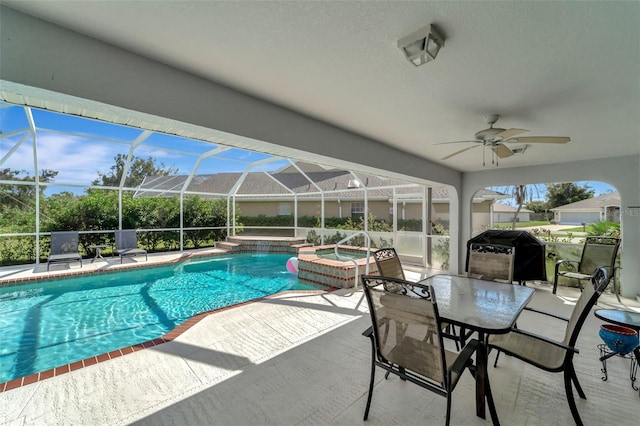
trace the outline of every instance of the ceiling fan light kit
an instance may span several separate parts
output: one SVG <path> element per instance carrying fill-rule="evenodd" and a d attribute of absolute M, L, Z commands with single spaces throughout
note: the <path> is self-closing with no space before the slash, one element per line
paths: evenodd
<path fill-rule="evenodd" d="M 435 59 L 442 47 L 444 47 L 444 38 L 436 29 L 433 25 L 428 25 L 398 40 L 397 46 L 404 54 L 407 59 L 416 66 L 422 65 Z"/>
<path fill-rule="evenodd" d="M 525 129 L 512 128 L 508 129 L 493 127 L 499 118 L 499 114 L 485 115 L 485 120 L 489 128 L 476 132 L 474 136 L 475 140 L 448 142 L 436 144 L 437 145 L 459 143 L 475 143 L 475 144 L 443 157 L 442 161 L 471 149 L 481 146 L 483 147 L 483 166 L 486 165 L 485 160 L 485 151 L 488 147 L 492 152 L 492 164 L 499 165 L 499 159 L 509 157 L 515 154 L 524 154 L 530 143 L 541 143 L 562 144 L 570 142 L 570 137 L 550 136 L 533 136 L 523 137 L 518 135 L 529 131 Z M 510 147 L 505 144 L 524 143 L 525 145 L 517 147 Z"/>

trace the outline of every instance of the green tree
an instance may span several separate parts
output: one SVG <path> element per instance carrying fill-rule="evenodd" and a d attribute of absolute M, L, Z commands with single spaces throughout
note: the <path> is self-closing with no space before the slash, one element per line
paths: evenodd
<path fill-rule="evenodd" d="M 133 200 L 134 211 L 127 214 L 128 218 L 127 222 L 135 222 L 131 228 L 134 229 L 139 228 L 146 229 L 179 228 L 180 205 L 177 197 L 168 198 L 156 197 L 140 197 Z M 139 235 L 141 241 L 149 250 L 156 250 L 160 242 L 167 238 L 160 232 L 146 232 Z"/>
<path fill-rule="evenodd" d="M 168 167 L 163 163 L 157 163 L 153 157 L 141 158 L 133 155 L 124 186 L 127 187 L 136 187 L 142 183 L 145 177 L 152 176 L 166 176 L 178 174 L 178 168 Z M 127 158 L 126 154 L 117 154 L 114 158 L 115 163 L 110 169 L 109 173 L 104 173 L 98 172 L 98 178 L 91 183 L 95 185 L 119 187 L 122 178 Z"/>
<path fill-rule="evenodd" d="M 513 216 L 512 223 L 512 229 L 515 229 L 516 227 L 517 218 L 523 206 L 527 201 L 531 202 L 533 194 L 538 192 L 538 185 L 531 185 L 520 184 L 506 187 L 500 191 L 509 195 L 512 197 L 516 204 L 516 210 Z"/>
<path fill-rule="evenodd" d="M 620 238 L 620 223 L 611 222 L 606 220 L 602 220 L 597 222 L 588 224 L 586 229 L 588 235 L 593 236 L 606 236 Z"/>
<path fill-rule="evenodd" d="M 36 189 L 35 185 L 31 184 L 24 184 L 27 182 L 35 182 L 35 177 L 23 170 L 13 170 L 9 168 L 0 169 L 0 180 L 9 181 L 15 181 L 17 184 L 7 184 L 0 186 L 0 212 L 6 208 L 17 207 L 21 209 L 22 207 L 32 208 L 35 199 Z M 45 183 L 53 180 L 59 172 L 47 169 L 43 169 L 39 177 L 39 182 Z M 43 196 L 44 187 L 40 187 L 40 196 Z"/>
<path fill-rule="evenodd" d="M 118 195 L 116 191 L 102 190 L 93 190 L 82 196 L 76 196 L 68 192 L 53 195 L 48 198 L 46 205 L 46 219 L 43 224 L 43 229 L 50 231 L 68 230 L 89 231 L 97 231 L 117 229 L 118 225 Z M 114 237 L 97 234 L 80 234 L 80 244 L 87 253 L 90 245 L 106 243 L 105 239 L 110 240 Z"/>
<path fill-rule="evenodd" d="M 223 227 L 226 225 L 226 200 L 222 199 L 203 199 L 198 196 L 193 195 L 186 198 L 183 203 L 184 213 L 184 228 Z M 224 237 L 225 230 L 207 230 L 195 229 L 185 231 L 185 236 L 191 241 L 195 248 L 201 248 L 206 241 L 211 239 L 218 240 Z"/>
<path fill-rule="evenodd" d="M 546 201 L 529 201 L 524 204 L 524 207 L 536 213 L 543 213 L 547 211 L 548 209 L 548 205 Z"/>
<path fill-rule="evenodd" d="M 77 230 L 77 221 L 75 217 L 77 210 L 76 206 L 80 199 L 72 193 L 66 191 L 60 193 L 54 194 L 47 198 L 41 214 L 41 227 L 43 231 L 52 231 Z"/>
<path fill-rule="evenodd" d="M 549 209 L 572 203 L 593 197 L 596 192 L 586 184 L 582 185 L 578 185 L 572 182 L 567 183 L 547 184 L 547 204 Z"/>
<path fill-rule="evenodd" d="M 14 184 L 9 183 L 0 185 L 0 228 L 13 232 L 35 232 L 35 226 L 36 186 L 32 183 L 35 182 L 35 177 L 30 175 L 25 171 L 15 170 L 8 168 L 0 169 L 0 180 L 15 182 Z M 52 170 L 44 169 L 39 176 L 39 182 L 49 182 L 59 173 Z M 41 201 L 41 207 L 44 203 L 44 191 L 45 187 L 41 186 L 38 195 Z"/>

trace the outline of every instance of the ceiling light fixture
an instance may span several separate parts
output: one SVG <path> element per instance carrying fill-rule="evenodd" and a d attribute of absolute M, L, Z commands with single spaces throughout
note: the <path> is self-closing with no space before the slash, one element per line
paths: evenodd
<path fill-rule="evenodd" d="M 434 25 L 428 25 L 414 32 L 409 35 L 398 40 L 397 47 L 402 50 L 406 58 L 416 66 L 422 65 L 435 59 L 442 47 L 444 47 L 444 37 L 435 29 Z"/>

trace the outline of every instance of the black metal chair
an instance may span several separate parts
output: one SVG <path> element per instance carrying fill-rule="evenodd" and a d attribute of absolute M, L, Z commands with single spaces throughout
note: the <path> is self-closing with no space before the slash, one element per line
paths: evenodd
<path fill-rule="evenodd" d="M 141 255 L 145 255 L 145 260 L 148 260 L 147 251 L 139 248 L 137 242 L 137 234 L 135 229 L 128 230 L 121 230 L 115 231 L 115 240 L 116 248 L 115 253 L 119 255 L 121 264 L 124 257 L 129 257 Z"/>
<path fill-rule="evenodd" d="M 397 278 L 402 280 L 406 280 L 403 267 L 399 257 L 395 249 L 391 247 L 379 249 L 373 253 L 373 256 L 377 266 L 378 274 L 382 276 Z M 451 325 L 447 323 L 442 323 L 443 336 L 452 340 L 455 342 L 456 350 L 460 350 L 460 346 L 464 346 L 464 337 L 456 332 L 455 328 Z"/>
<path fill-rule="evenodd" d="M 468 262 L 468 275 L 475 278 L 505 283 L 511 285 L 513 280 L 515 252 L 515 247 L 495 244 L 474 243 L 469 245 Z M 459 333 L 462 345 L 473 333 L 468 332 L 464 329 L 460 329 Z"/>
<path fill-rule="evenodd" d="M 82 268 L 82 257 L 79 252 L 78 248 L 79 240 L 79 233 L 76 231 L 55 231 L 51 233 L 51 239 L 50 254 L 47 261 L 47 272 L 51 264 L 56 263 L 68 263 L 79 262 Z"/>
<path fill-rule="evenodd" d="M 487 376 L 482 369 L 486 368 L 486 352 L 483 343 L 477 340 L 472 340 L 458 353 L 449 351 L 444 348 L 441 331 L 441 324 L 434 291 L 429 287 L 395 278 L 367 275 L 363 275 L 361 279 L 369 308 L 372 324 L 363 334 L 371 340 L 372 356 L 370 382 L 364 420 L 368 418 L 372 400 L 376 366 L 403 379 L 447 398 L 446 425 L 450 424 L 451 410 L 451 396 L 463 373 L 467 368 L 474 377 L 485 377 L 486 396 L 493 423 L 499 424 Z M 477 365 L 473 364 L 473 354 L 477 354 Z"/>
<path fill-rule="evenodd" d="M 566 277 L 576 279 L 581 290 L 582 290 L 581 282 L 590 280 L 594 268 L 601 266 L 606 267 L 609 276 L 613 278 L 615 274 L 615 263 L 617 255 L 621 242 L 619 238 L 611 237 L 600 237 L 591 236 L 586 237 L 579 261 L 571 260 L 560 260 L 556 263 L 555 270 L 553 288 L 553 294 L 556 294 L 559 277 Z M 567 269 L 568 265 L 572 265 L 571 269 Z"/>
<path fill-rule="evenodd" d="M 388 277 L 393 277 L 406 280 L 403 268 L 399 257 L 395 249 L 391 247 L 379 249 L 373 253 L 377 268 L 380 275 Z"/>
<path fill-rule="evenodd" d="M 513 329 L 510 333 L 502 335 L 491 335 L 488 339 L 488 350 L 496 349 L 546 371 L 563 373 L 566 395 L 576 425 L 583 425 L 574 399 L 572 383 L 575 387 L 581 399 L 587 399 L 578 381 L 573 363 L 573 356 L 580 352 L 575 346 L 581 329 L 587 316 L 608 284 L 610 279 L 605 267 L 597 267 L 591 276 L 591 285 L 587 285 L 577 301 L 571 315 L 568 319 L 545 312 L 535 311 L 540 314 L 549 316 L 567 322 L 565 337 L 561 342 L 520 329 Z M 499 353 L 493 366 L 496 366 Z"/>
<path fill-rule="evenodd" d="M 473 277 L 489 280 L 510 283 L 513 281 L 513 273 L 515 253 L 515 247 L 509 246 L 482 244 L 470 244 L 469 251 L 468 274 Z"/>

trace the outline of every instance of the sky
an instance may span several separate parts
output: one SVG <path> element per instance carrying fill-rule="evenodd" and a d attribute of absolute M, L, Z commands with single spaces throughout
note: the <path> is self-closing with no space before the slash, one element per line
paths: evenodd
<path fill-rule="evenodd" d="M 616 191 L 615 187 L 612 186 L 603 182 L 595 181 L 576 181 L 575 184 L 581 186 L 586 186 L 590 189 L 594 189 L 594 196 Z M 527 201 L 545 201 L 546 195 L 546 188 L 545 184 L 538 184 L 536 185 L 530 185 L 528 189 L 531 196 L 531 200 L 527 199 Z M 510 194 L 510 188 L 502 186 L 487 188 L 495 191 Z M 516 203 L 514 199 L 506 199 L 504 200 L 498 200 L 499 203 L 516 206 Z"/>
<path fill-rule="evenodd" d="M 114 159 L 119 154 L 128 155 L 131 144 L 144 132 L 139 129 L 41 110 L 31 109 L 37 130 L 38 168 L 59 171 L 54 181 L 61 187 L 47 188 L 46 195 L 65 190 L 78 193 L 84 190 L 62 186 L 68 184 L 90 185 L 102 173 L 108 173 L 115 163 Z M 142 158 L 153 157 L 158 165 L 163 164 L 166 168 L 171 167 L 178 170 L 178 174 L 189 174 L 196 164 L 199 155 L 218 148 L 215 144 L 158 133 L 154 133 L 134 150 L 134 154 Z M 11 133 L 30 128 L 23 106 L 0 107 L 0 129 L 5 136 L 0 141 L 0 162 L 16 145 L 20 144 L 0 166 L 17 170 L 25 170 L 30 176 L 34 175 L 34 156 L 30 134 L 24 131 L 13 135 Z M 227 172 L 243 172 L 253 162 L 272 157 L 270 155 L 236 148 L 231 148 L 224 152 L 202 161 L 197 169 L 199 174 Z M 288 164 L 285 159 L 252 169 L 256 171 L 273 171 Z"/>
<path fill-rule="evenodd" d="M 68 190 L 80 194 L 83 190 L 62 186 L 68 184 L 90 185 L 101 173 L 108 173 L 117 154 L 128 155 L 130 144 L 143 133 L 139 129 L 31 108 L 37 130 L 38 168 L 59 171 L 54 181 L 61 186 L 47 188 L 45 195 Z M 0 140 L 0 169 L 26 170 L 30 175 L 34 176 L 34 159 L 31 139 L 26 132 L 10 134 L 30 127 L 24 107 L 0 103 L 0 129 L 4 135 Z M 216 148 L 215 144 L 155 133 L 133 152 L 140 158 L 154 157 L 157 163 L 178 170 L 178 174 L 189 174 L 196 163 L 198 155 Z M 197 170 L 198 175 L 225 172 L 243 172 L 251 162 L 271 157 L 270 155 L 233 148 L 221 154 L 203 160 Z M 602 182 L 576 182 L 581 185 L 586 184 L 595 191 L 596 196 L 616 189 Z M 254 171 L 273 171 L 286 165 L 286 159 L 262 166 Z M 544 199 L 545 187 L 541 183 L 533 193 L 533 199 Z M 505 193 L 504 186 L 491 189 Z M 16 150 L 5 158 L 12 148 Z M 13 148 L 22 141 L 18 148 Z"/>

